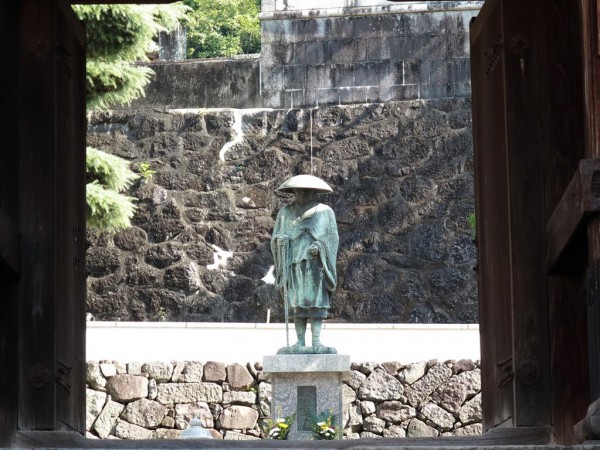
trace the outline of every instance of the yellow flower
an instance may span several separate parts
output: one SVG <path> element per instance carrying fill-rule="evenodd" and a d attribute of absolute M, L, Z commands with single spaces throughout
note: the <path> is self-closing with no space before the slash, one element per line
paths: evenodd
<path fill-rule="evenodd" d="M 278 425 L 279 427 L 284 429 L 289 427 L 289 425 L 285 423 L 279 423 Z"/>

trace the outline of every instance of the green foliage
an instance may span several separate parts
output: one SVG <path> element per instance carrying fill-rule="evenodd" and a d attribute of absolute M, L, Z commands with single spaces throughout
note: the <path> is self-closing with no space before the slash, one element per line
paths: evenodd
<path fill-rule="evenodd" d="M 88 178 L 98 182 L 108 189 L 118 192 L 127 189 L 138 176 L 129 169 L 129 162 L 117 156 L 109 154 L 91 147 L 87 147 L 86 156 L 86 167 Z"/>
<path fill-rule="evenodd" d="M 149 163 L 140 163 L 138 168 L 138 172 L 141 177 L 146 181 L 149 181 L 156 172 L 156 171 L 151 169 L 151 167 Z"/>
<path fill-rule="evenodd" d="M 84 21 L 86 26 L 87 52 L 87 109 L 108 109 L 112 106 L 127 104 L 144 94 L 144 90 L 153 72 L 148 68 L 133 63 L 148 60 L 146 55 L 156 47 L 154 40 L 160 31 L 166 31 L 173 28 L 184 18 L 188 8 L 179 3 L 164 5 L 74 5 L 73 9 L 80 19 Z"/>
<path fill-rule="evenodd" d="M 133 216 L 135 209 L 133 202 L 134 198 L 120 194 L 123 190 L 127 189 L 138 176 L 129 169 L 127 161 L 88 146 L 86 154 L 86 169 L 89 182 L 86 186 L 87 222 L 89 227 L 109 232 L 115 232 L 131 226 L 130 220 Z"/>
<path fill-rule="evenodd" d="M 469 225 L 471 232 L 471 237 L 473 241 L 475 241 L 477 236 L 476 217 L 475 213 L 472 213 L 467 216 L 467 221 Z"/>
<path fill-rule="evenodd" d="M 175 28 L 188 10 L 182 3 L 165 5 L 74 5 L 73 9 L 80 19 L 85 22 L 87 47 L 86 80 L 87 110 L 106 110 L 114 106 L 128 104 L 133 100 L 144 95 L 144 90 L 153 72 L 150 68 L 135 64 L 136 61 L 144 61 L 148 59 L 146 55 L 156 47 L 154 40 L 160 31 L 166 31 Z M 88 226 L 110 232 L 129 227 L 135 208 L 132 198 L 121 194 L 138 176 L 129 170 L 127 161 L 88 146 L 86 164 L 88 182 L 86 192 Z M 142 176 L 146 179 L 154 172 L 148 169 Z"/>
<path fill-rule="evenodd" d="M 188 49 L 188 58 L 230 57 L 234 55 L 256 53 L 260 52 L 260 42 L 261 34 L 258 16 L 260 9 L 260 0 L 184 0 L 184 3 L 192 9 L 187 23 Z"/>
<path fill-rule="evenodd" d="M 133 198 L 122 195 L 115 191 L 103 187 L 96 181 L 86 184 L 87 222 L 88 227 L 93 228 L 112 233 L 131 226 L 130 220 L 133 216 L 135 209 L 133 202 Z"/>

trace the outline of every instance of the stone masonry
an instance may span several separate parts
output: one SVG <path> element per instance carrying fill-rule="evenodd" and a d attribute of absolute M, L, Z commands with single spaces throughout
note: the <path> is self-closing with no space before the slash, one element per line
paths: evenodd
<path fill-rule="evenodd" d="M 86 426 L 87 438 L 114 439 L 177 439 L 194 415 L 198 417 L 215 439 L 247 440 L 266 438 L 263 419 L 271 417 L 277 419 L 271 411 L 271 384 L 265 377 L 260 363 L 234 364 L 227 365 L 217 362 L 141 362 L 89 361 L 87 365 L 87 393 Z M 343 385 L 343 412 L 344 439 L 370 438 L 460 436 L 482 434 L 480 370 L 478 362 L 466 360 L 439 362 L 434 360 L 407 364 L 397 362 L 375 363 L 352 363 L 350 379 Z"/>
<path fill-rule="evenodd" d="M 479 11 L 482 1 L 396 3 L 386 0 L 332 0 L 325 2 L 314 0 L 291 1 L 262 0 L 261 21 L 261 54 L 223 59 L 148 62 L 155 73 L 145 95 L 122 108 L 131 109 L 222 107 L 239 108 L 293 108 L 329 105 L 376 103 L 391 101 L 461 97 L 470 97 L 469 22 Z"/>
<path fill-rule="evenodd" d="M 470 97 L 469 37 L 468 28 L 470 20 L 479 12 L 482 2 L 444 2 L 442 6 L 437 2 L 424 2 L 416 4 L 395 4 L 385 0 L 356 1 L 334 0 L 326 2 L 312 1 L 262 1 L 261 28 L 261 94 L 263 107 L 288 108 L 329 104 L 349 104 L 452 97 Z"/>
<path fill-rule="evenodd" d="M 273 285 L 269 242 L 276 213 L 292 196 L 276 193 L 276 186 L 292 175 L 311 172 L 311 148 L 313 156 L 312 172 L 332 185 L 335 192 L 319 197 L 335 211 L 339 227 L 338 288 L 333 297 L 330 320 L 350 322 L 477 323 L 475 251 L 466 217 L 474 211 L 470 101 L 467 97 L 451 99 L 321 107 L 316 109 L 248 110 L 127 111 L 96 114 L 89 121 L 88 144 L 131 160 L 134 171 L 145 161 L 157 172 L 149 181 L 139 180 L 127 193 L 138 200 L 132 228 L 113 235 L 89 232 L 87 309 L 98 320 L 142 320 L 264 322 L 270 309 L 272 322 L 283 321 L 283 303 Z"/>

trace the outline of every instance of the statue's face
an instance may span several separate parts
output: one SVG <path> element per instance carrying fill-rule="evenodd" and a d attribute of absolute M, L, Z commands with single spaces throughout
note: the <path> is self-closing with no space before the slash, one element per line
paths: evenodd
<path fill-rule="evenodd" d="M 315 194 L 315 191 L 311 189 L 293 189 L 293 192 L 295 196 L 295 201 L 299 204 L 303 205 L 312 202 L 313 198 Z"/>

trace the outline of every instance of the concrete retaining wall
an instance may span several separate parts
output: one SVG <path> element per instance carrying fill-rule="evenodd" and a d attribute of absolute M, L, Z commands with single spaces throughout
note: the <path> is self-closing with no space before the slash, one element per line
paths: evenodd
<path fill-rule="evenodd" d="M 363 2 L 349 1 L 319 2 L 263 2 L 262 22 L 261 91 L 263 106 L 288 108 L 324 104 L 370 103 L 394 100 L 406 100 L 470 96 L 470 76 L 468 24 L 478 12 L 482 2 L 457 2 L 445 5 L 442 11 L 433 2 L 417 4 L 394 5 L 384 1 L 375 0 Z"/>
<path fill-rule="evenodd" d="M 146 97 L 135 101 L 128 108 L 138 109 L 169 108 L 256 108 L 260 107 L 289 108 L 336 104 L 375 103 L 396 100 L 434 99 L 470 96 L 469 36 L 468 31 L 469 22 L 478 12 L 483 2 L 433 2 L 393 4 L 385 0 L 338 0 L 330 2 L 273 1 L 263 1 L 261 17 L 262 41 L 261 55 L 224 59 L 172 61 L 159 61 L 148 64 L 156 73 L 146 91 Z"/>

